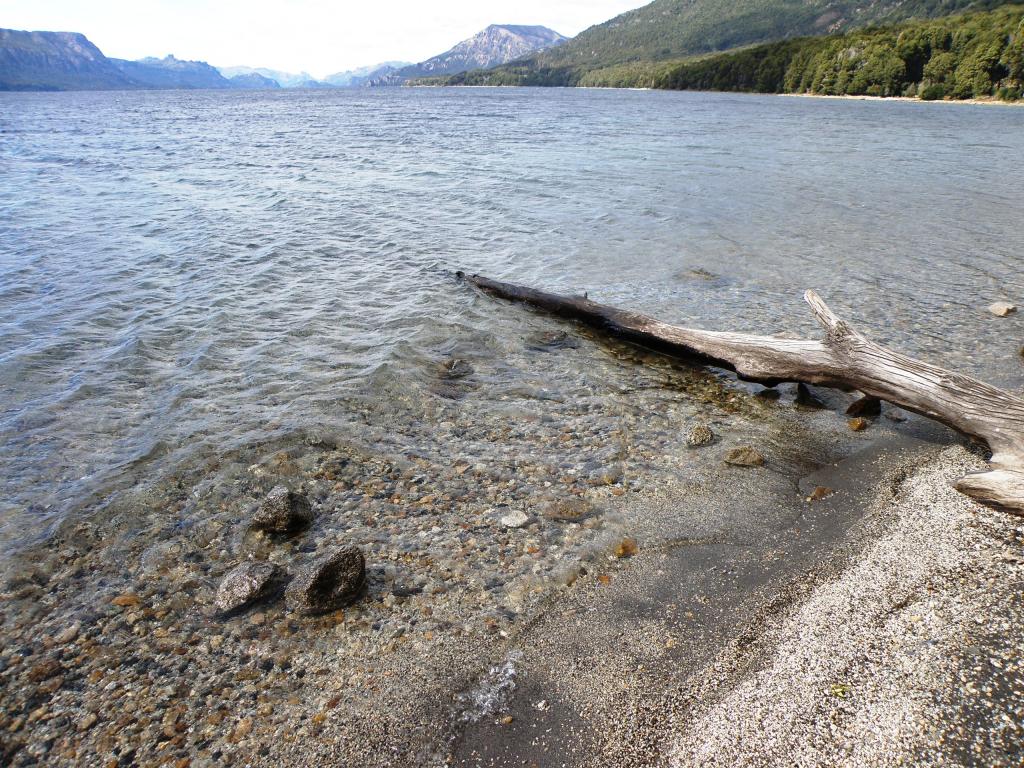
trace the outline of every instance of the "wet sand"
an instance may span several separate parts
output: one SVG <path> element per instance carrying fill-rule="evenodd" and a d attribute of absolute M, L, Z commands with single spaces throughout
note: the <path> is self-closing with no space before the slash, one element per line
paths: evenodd
<path fill-rule="evenodd" d="M 805 492 L 821 484 L 837 489 L 833 496 L 807 505 L 792 526 L 768 537 L 742 542 L 687 542 L 639 557 L 629 572 L 605 589 L 584 590 L 521 637 L 523 682 L 509 708 L 513 721 L 484 721 L 465 731 L 458 745 L 455 764 L 479 766 L 640 765 L 1014 765 L 1023 744 L 1020 724 L 1024 703 L 1019 590 L 1023 576 L 1019 519 L 975 505 L 948 486 L 950 481 L 981 462 L 962 447 L 890 436 L 801 482 Z M 720 488 L 726 504 L 786 505 L 785 495 L 750 496 Z M 669 510 L 651 510 L 669 517 L 680 508 L 677 500 Z"/>

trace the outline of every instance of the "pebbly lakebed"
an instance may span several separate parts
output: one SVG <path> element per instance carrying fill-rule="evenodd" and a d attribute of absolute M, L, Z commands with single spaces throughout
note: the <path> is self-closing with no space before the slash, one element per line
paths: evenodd
<path fill-rule="evenodd" d="M 1002 162 L 1023 155 L 1024 131 L 1016 110 L 688 94 L 575 91 L 407 90 L 370 92 L 3 94 L 0 290 L 0 465 L 6 482 L 0 517 L 4 561 L 3 743 L 13 764 L 268 764 L 315 754 L 325 764 L 440 764 L 473 748 L 473 728 L 503 723 L 553 615 L 625 582 L 634 588 L 588 631 L 599 654 L 636 660 L 600 632 L 628 623 L 632 646 L 667 664 L 691 621 L 707 620 L 706 647 L 715 648 L 737 626 L 720 617 L 792 573 L 772 567 L 792 548 L 797 565 L 832 545 L 859 514 L 856 503 L 811 515 L 800 480 L 890 434 L 942 445 L 956 438 L 917 420 L 878 419 L 863 435 L 845 428 L 846 396 L 818 392 L 822 408 L 802 406 L 789 386 L 777 396 L 721 373 L 665 359 L 480 295 L 454 278 L 456 268 L 571 291 L 682 323 L 726 329 L 816 334 L 799 296 L 809 286 L 878 340 L 1013 389 L 1021 385 L 1019 320 L 985 313 L 990 300 L 1021 298 L 1019 187 Z M 356 603 L 315 618 L 294 614 L 277 598 L 225 619 L 211 610 L 220 578 L 246 558 L 267 559 L 291 573 L 333 548 L 350 543 L 367 557 L 367 589 Z M 253 535 L 248 522 L 270 490 L 283 485 L 309 499 L 314 522 L 291 537 Z M 642 635 L 650 617 L 636 607 L 682 582 L 707 599 L 680 610 L 674 639 Z M 725 452 L 749 444 L 766 456 L 762 467 L 726 466 Z M 712 427 L 714 443 L 691 449 L 686 437 L 697 424 Z M 556 697 L 537 689 L 528 701 L 533 713 L 548 713 Z M 589 721 L 566 694 L 562 722 Z M 737 556 L 757 572 L 735 579 Z M 669 558 L 651 571 L 644 557 Z"/>

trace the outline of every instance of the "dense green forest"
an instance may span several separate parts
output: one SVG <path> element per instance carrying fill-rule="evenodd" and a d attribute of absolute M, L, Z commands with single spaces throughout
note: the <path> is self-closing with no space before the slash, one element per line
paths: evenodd
<path fill-rule="evenodd" d="M 791 39 L 685 61 L 634 62 L 591 70 L 577 75 L 570 84 L 583 86 L 628 87 L 833 95 L 916 96 L 925 99 L 960 99 L 995 97 L 1007 100 L 1020 100 L 1024 81 L 1024 6 L 1014 5 L 988 11 L 861 29 L 843 34 Z M 487 72 L 470 72 L 450 78 L 448 84 L 531 85 L 559 85 L 560 71 L 531 68 L 527 63 L 517 63 Z"/>
<path fill-rule="evenodd" d="M 871 28 L 837 36 L 797 39 L 759 46 L 641 74 L 656 88 L 834 95 L 917 96 L 924 99 L 958 99 L 995 97 L 1007 100 L 1019 100 L 1024 84 L 1024 6 L 1010 6 L 993 12 L 961 15 L 888 27 Z M 630 85 L 637 85 L 636 74 L 605 72 L 603 85 L 623 75 Z"/>
<path fill-rule="evenodd" d="M 452 84 L 491 85 L 577 85 L 604 69 L 652 68 L 658 62 L 673 61 L 801 36 L 831 34 L 879 24 L 890 24 L 914 18 L 932 18 L 967 10 L 986 10 L 1004 4 L 1007 0 L 657 0 L 592 27 L 566 43 L 496 69 L 475 71 L 453 79 Z"/>

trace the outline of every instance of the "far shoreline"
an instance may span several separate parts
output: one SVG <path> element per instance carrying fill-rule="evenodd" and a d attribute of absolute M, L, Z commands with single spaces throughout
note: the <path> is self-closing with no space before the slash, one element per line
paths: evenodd
<path fill-rule="evenodd" d="M 994 98 L 988 99 L 941 99 L 927 100 L 916 97 L 900 96 L 838 95 L 807 93 L 774 93 L 751 91 L 733 91 L 661 88 L 633 86 L 574 86 L 568 85 L 556 86 L 520 85 L 452 85 L 408 84 L 400 87 L 419 89 L 520 89 L 543 90 L 630 91 L 643 91 L 673 93 L 702 93 L 732 95 L 790 97 L 831 100 L 846 100 L 935 104 L 953 104 L 1019 107 L 1024 106 L 1024 99 L 1013 101 L 1006 101 Z"/>

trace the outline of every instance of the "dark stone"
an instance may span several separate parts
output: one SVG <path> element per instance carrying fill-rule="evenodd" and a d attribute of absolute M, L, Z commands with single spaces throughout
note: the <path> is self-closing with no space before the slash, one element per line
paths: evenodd
<path fill-rule="evenodd" d="M 407 586 L 395 584 L 392 589 L 392 594 L 396 597 L 402 598 L 423 593 L 423 585 L 415 585 Z"/>
<path fill-rule="evenodd" d="M 306 527 L 312 522 L 313 516 L 309 502 L 304 494 L 293 492 L 283 486 L 277 486 L 268 493 L 253 517 L 252 527 L 259 530 L 280 533 L 294 532 Z"/>
<path fill-rule="evenodd" d="M 847 415 L 853 417 L 874 417 L 880 415 L 881 411 L 881 403 L 879 399 L 872 397 L 865 396 L 853 402 L 846 410 Z"/>
<path fill-rule="evenodd" d="M 795 399 L 795 403 L 799 406 L 812 409 L 823 409 L 827 406 L 813 394 L 805 384 L 799 383 L 797 387 L 797 391 Z"/>
<path fill-rule="evenodd" d="M 232 613 L 271 594 L 280 583 L 281 570 L 277 565 L 263 561 L 247 561 L 237 566 L 224 577 L 219 586 L 215 601 L 215 608 L 222 613 Z"/>
<path fill-rule="evenodd" d="M 296 612 L 310 614 L 329 612 L 354 602 L 360 594 L 365 584 L 365 559 L 356 546 L 344 546 L 318 559 L 299 571 L 287 589 L 286 597 L 289 608 Z"/>

